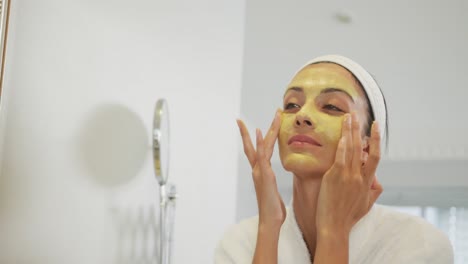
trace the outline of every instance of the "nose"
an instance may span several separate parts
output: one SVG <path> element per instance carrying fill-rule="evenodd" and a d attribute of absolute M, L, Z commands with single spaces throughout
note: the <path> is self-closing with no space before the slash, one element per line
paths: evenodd
<path fill-rule="evenodd" d="M 303 114 L 299 114 L 299 112 L 296 116 L 295 122 L 295 126 L 299 128 L 302 127 L 308 127 L 312 128 L 313 127 L 313 123 L 309 117 Z"/>

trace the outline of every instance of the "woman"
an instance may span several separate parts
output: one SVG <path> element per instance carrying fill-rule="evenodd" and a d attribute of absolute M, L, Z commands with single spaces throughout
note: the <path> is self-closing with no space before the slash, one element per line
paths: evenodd
<path fill-rule="evenodd" d="M 381 138 L 387 129 L 385 101 L 377 83 L 365 69 L 345 56 L 329 55 L 314 59 L 299 70 L 289 84 L 284 96 L 284 108 L 277 112 L 265 139 L 257 128 L 255 149 L 244 123 L 238 120 L 245 153 L 251 165 L 259 212 L 259 216 L 245 220 L 228 230 L 216 250 L 215 263 L 316 263 L 453 263 L 452 249 L 447 237 L 422 219 L 402 214 L 374 204 L 383 190 L 375 177 L 380 155 Z M 282 166 L 293 174 L 293 198 L 291 207 L 286 209 L 278 191 L 274 174 L 271 168 L 270 160 L 277 138 Z"/>

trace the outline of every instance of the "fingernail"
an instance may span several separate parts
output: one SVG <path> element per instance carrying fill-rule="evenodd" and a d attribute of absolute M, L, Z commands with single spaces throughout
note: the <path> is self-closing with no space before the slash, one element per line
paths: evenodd
<path fill-rule="evenodd" d="M 260 133 L 260 129 L 257 128 L 256 131 L 256 137 L 259 138 L 260 138 L 261 132 Z"/>

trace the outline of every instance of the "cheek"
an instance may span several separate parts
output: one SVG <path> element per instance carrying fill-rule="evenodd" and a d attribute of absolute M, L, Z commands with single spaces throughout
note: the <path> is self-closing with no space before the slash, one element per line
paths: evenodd
<path fill-rule="evenodd" d="M 317 124 L 316 131 L 322 135 L 323 140 L 330 144 L 337 145 L 338 142 L 341 137 L 342 123 L 342 118 L 334 116 L 324 115 L 322 115 L 317 118 Z"/>
<path fill-rule="evenodd" d="M 278 139 L 279 146 L 280 150 L 286 143 L 287 145 L 287 139 L 288 131 L 290 131 L 292 126 L 290 124 L 290 120 L 287 119 L 289 118 L 284 118 L 283 116 L 281 123 Z"/>

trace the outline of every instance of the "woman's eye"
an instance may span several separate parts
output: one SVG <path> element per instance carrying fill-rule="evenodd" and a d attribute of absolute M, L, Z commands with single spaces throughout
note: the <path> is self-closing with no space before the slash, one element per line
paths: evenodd
<path fill-rule="evenodd" d="M 331 104 L 327 104 L 322 108 L 329 110 L 335 111 L 344 112 L 344 111 L 337 107 Z"/>
<path fill-rule="evenodd" d="M 287 103 L 284 108 L 286 110 L 295 108 L 299 108 L 300 106 L 298 104 L 292 103 Z"/>

